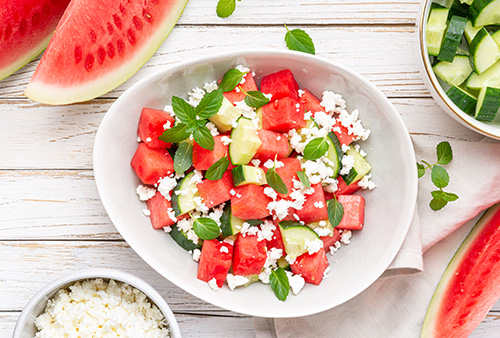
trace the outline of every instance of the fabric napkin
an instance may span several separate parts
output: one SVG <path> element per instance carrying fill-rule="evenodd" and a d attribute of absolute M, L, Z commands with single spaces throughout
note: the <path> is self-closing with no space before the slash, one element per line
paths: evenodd
<path fill-rule="evenodd" d="M 437 212 L 430 209 L 431 191 L 435 189 L 430 180 L 430 172 L 420 179 L 416 211 L 406 239 L 399 253 L 382 277 L 357 297 L 333 309 L 307 317 L 284 319 L 275 319 L 253 318 L 257 338 L 276 338 L 331 337 L 354 338 L 364 337 L 377 338 L 415 338 L 420 337 L 421 328 L 429 302 L 437 284 L 449 261 L 484 209 L 500 201 L 500 143 L 484 137 L 480 142 L 472 142 L 457 140 L 448 140 L 453 150 L 453 161 L 445 166 L 450 175 L 450 184 L 444 191 L 456 193 L 460 198 Z M 436 145 L 444 139 L 440 137 L 420 135 L 412 137 L 417 162 L 423 159 L 432 163 L 436 161 Z"/>

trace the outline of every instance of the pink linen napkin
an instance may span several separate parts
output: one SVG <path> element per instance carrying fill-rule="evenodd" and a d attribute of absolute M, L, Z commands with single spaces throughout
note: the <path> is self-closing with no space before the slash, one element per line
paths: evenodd
<path fill-rule="evenodd" d="M 429 204 L 431 197 L 430 192 L 435 189 L 430 180 L 430 172 L 420 179 L 416 212 L 404 243 L 398 255 L 381 278 L 361 294 L 349 301 L 333 309 L 311 316 L 287 319 L 272 319 L 254 318 L 256 338 L 274 338 L 331 337 L 354 338 L 364 337 L 377 338 L 415 338 L 420 337 L 421 326 L 430 300 L 437 284 L 449 261 L 483 210 L 500 201 L 500 143 L 486 138 L 477 143 L 457 140 L 449 140 L 453 151 L 453 161 L 445 166 L 450 175 L 450 184 L 444 191 L 456 193 L 460 199 L 450 203 L 441 210 L 436 212 L 430 209 Z M 444 139 L 432 136 L 412 136 L 417 161 L 424 159 L 434 164 L 436 156 L 436 145 Z"/>

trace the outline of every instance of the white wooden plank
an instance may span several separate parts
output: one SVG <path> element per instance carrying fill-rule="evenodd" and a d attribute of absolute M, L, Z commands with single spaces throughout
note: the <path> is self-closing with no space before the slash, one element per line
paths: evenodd
<path fill-rule="evenodd" d="M 333 60 L 346 66 L 363 75 L 381 89 L 389 97 L 428 96 L 428 92 L 424 85 L 417 66 L 417 53 L 415 29 L 413 26 L 396 26 L 313 26 L 305 28 L 315 42 L 317 55 Z M 265 26 L 244 27 L 240 26 L 178 26 L 154 55 L 134 76 L 116 89 L 104 96 L 109 97 L 116 97 L 139 80 L 163 68 L 192 58 L 224 51 L 238 50 L 243 48 L 252 49 L 266 48 L 285 49 L 284 36 L 286 32 L 285 27 Z M 37 64 L 36 59 L 15 74 L 0 82 L 0 97 L 17 97 L 22 96 L 23 91 Z M 297 28 L 291 24 L 290 28 Z M 247 45 L 241 41 L 248 41 Z"/>

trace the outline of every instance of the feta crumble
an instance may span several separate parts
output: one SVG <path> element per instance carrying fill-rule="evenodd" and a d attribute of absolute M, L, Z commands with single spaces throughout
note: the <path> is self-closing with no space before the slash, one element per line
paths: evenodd
<path fill-rule="evenodd" d="M 156 190 L 143 185 L 139 185 L 136 189 L 136 192 L 139 197 L 140 200 L 142 201 L 146 201 L 152 198 L 156 194 Z"/>
<path fill-rule="evenodd" d="M 217 291 L 219 288 L 217 284 L 217 282 L 215 278 L 215 277 L 211 279 L 208 283 L 208 285 L 213 289 L 211 290 Z"/>
<path fill-rule="evenodd" d="M 226 278 L 227 284 L 231 291 L 233 291 L 236 287 L 245 285 L 246 284 L 250 281 L 249 280 L 247 277 L 238 275 L 234 275 L 230 273 L 229 272 Z"/>

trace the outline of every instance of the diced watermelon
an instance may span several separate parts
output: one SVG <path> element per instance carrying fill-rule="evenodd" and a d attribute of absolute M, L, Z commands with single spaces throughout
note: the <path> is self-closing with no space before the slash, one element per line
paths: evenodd
<path fill-rule="evenodd" d="M 285 133 L 292 129 L 302 128 L 306 126 L 306 122 L 304 119 L 304 110 L 301 104 L 296 100 L 289 97 L 285 97 L 280 99 L 273 101 L 262 107 L 262 125 L 264 129 Z"/>
<path fill-rule="evenodd" d="M 328 236 L 320 237 L 323 242 L 323 246 L 325 249 L 326 250 L 331 246 L 332 246 L 341 239 L 341 234 L 339 230 L 338 230 L 336 226 L 333 230 L 333 234 L 332 236 Z"/>
<path fill-rule="evenodd" d="M 279 226 L 278 222 L 274 222 L 276 228 L 273 230 L 273 234 L 272 239 L 267 241 L 267 247 L 269 251 L 272 248 L 281 249 L 284 254 L 285 250 L 283 240 Z"/>
<path fill-rule="evenodd" d="M 305 110 L 314 114 L 319 111 L 326 112 L 324 107 L 320 105 L 321 101 L 309 91 L 307 89 L 303 89 L 303 92 L 299 99 L 299 100 L 302 104 Z"/>
<path fill-rule="evenodd" d="M 270 215 L 270 211 L 267 209 L 267 205 L 272 201 L 271 198 L 264 194 L 264 186 L 250 184 L 234 187 L 235 194 L 231 198 L 231 209 L 234 216 L 244 219 L 259 219 L 264 218 Z"/>
<path fill-rule="evenodd" d="M 359 181 L 354 182 L 349 185 L 347 185 L 341 176 L 338 176 L 337 180 L 338 180 L 337 190 L 335 193 L 337 196 L 342 195 L 350 195 L 360 189 L 359 182 Z"/>
<path fill-rule="evenodd" d="M 161 193 L 157 192 L 151 199 L 147 200 L 147 207 L 151 213 L 150 218 L 152 225 L 154 229 L 160 229 L 166 226 L 170 226 L 176 223 L 176 219 L 175 221 L 170 218 L 168 214 L 169 210 L 173 213 L 171 206 L 171 202 L 164 197 Z"/>
<path fill-rule="evenodd" d="M 239 233 L 234 245 L 232 266 L 234 275 L 239 275 L 246 276 L 260 273 L 263 267 L 267 257 L 266 241 L 264 240 L 259 241 L 257 235 L 243 235 Z"/>
<path fill-rule="evenodd" d="M 295 101 L 298 101 L 298 91 L 299 87 L 290 69 L 286 69 L 281 71 L 264 76 L 261 81 L 261 92 L 268 94 L 272 94 L 272 101 L 287 97 L 291 98 Z"/>
<path fill-rule="evenodd" d="M 209 208 L 216 206 L 231 199 L 230 190 L 234 188 L 232 176 L 230 169 L 224 173 L 223 177 L 219 180 L 211 180 L 205 179 L 201 182 L 197 184 L 198 192 L 201 197 L 204 204 Z"/>
<path fill-rule="evenodd" d="M 348 134 L 348 129 L 344 126 L 338 120 L 335 124 L 332 129 L 337 137 L 341 145 L 348 145 L 352 143 L 355 139 L 357 137 L 353 134 Z"/>
<path fill-rule="evenodd" d="M 258 88 L 255 82 L 252 72 L 248 72 L 244 77 L 245 81 L 244 83 L 239 85 L 243 90 L 237 89 L 237 87 L 231 91 L 223 93 L 226 99 L 227 99 L 232 103 L 234 104 L 245 99 L 246 95 L 244 92 L 253 91 L 258 91 Z"/>
<path fill-rule="evenodd" d="M 233 246 L 230 244 L 225 242 L 221 242 L 216 239 L 208 240 L 203 241 L 200 258 L 199 261 L 197 278 L 203 281 L 208 282 L 214 278 L 216 280 L 218 287 L 222 287 L 226 278 L 232 262 Z"/>
<path fill-rule="evenodd" d="M 320 251 L 311 255 L 308 252 L 296 258 L 295 262 L 291 265 L 291 269 L 294 274 L 300 274 L 304 278 L 305 282 L 318 285 L 322 282 L 324 272 L 329 265 L 324 249 L 321 249 Z"/>
<path fill-rule="evenodd" d="M 318 221 L 328 219 L 328 215 L 325 197 L 323 189 L 321 183 L 319 183 L 310 186 L 314 189 L 314 193 L 310 195 L 306 195 L 305 202 L 302 208 L 295 211 L 298 216 L 299 216 L 300 220 L 306 223 L 309 223 Z"/>
<path fill-rule="evenodd" d="M 203 148 L 195 142 L 193 148 L 193 164 L 196 169 L 201 170 L 207 170 L 217 161 L 224 156 L 227 156 L 228 152 L 228 145 L 224 145 L 221 140 L 224 135 L 218 135 L 214 137 L 214 147 L 212 151 Z"/>
<path fill-rule="evenodd" d="M 276 155 L 278 159 L 287 156 L 290 152 L 290 148 L 289 144 L 288 139 L 285 135 L 268 130 L 262 129 L 258 131 L 258 135 L 262 143 L 254 157 L 261 160 L 274 159 Z"/>
<path fill-rule="evenodd" d="M 364 217 L 365 201 L 363 197 L 359 195 L 338 195 L 338 200 L 342 205 L 344 209 L 344 214 L 342 219 L 338 227 L 339 229 L 362 230 L 364 222 Z"/>
<path fill-rule="evenodd" d="M 290 195 L 292 191 L 293 187 L 293 181 L 294 179 L 298 181 L 299 179 L 297 175 L 297 172 L 302 170 L 300 162 L 297 158 L 286 157 L 279 160 L 285 165 L 276 169 L 277 173 L 283 181 L 287 188 L 288 192 L 287 194 L 277 193 L 281 197 L 286 197 Z M 263 169 L 268 173 L 267 172 L 267 168 Z"/>
<path fill-rule="evenodd" d="M 173 117 L 165 111 L 156 109 L 147 108 L 143 108 L 141 114 L 139 121 L 137 133 L 140 139 L 152 148 L 170 148 L 171 143 L 167 143 L 160 140 L 158 138 L 165 130 L 170 128 L 174 125 L 175 121 Z"/>
<path fill-rule="evenodd" d="M 144 143 L 140 143 L 131 161 L 131 165 L 139 178 L 144 184 L 154 185 L 157 182 L 159 178 L 168 176 L 174 172 L 174 166 L 172 158 L 165 149 L 154 149 L 149 147 Z"/>

